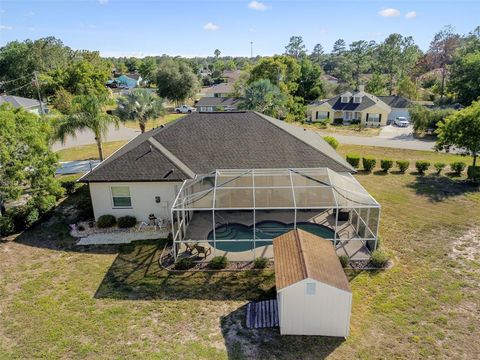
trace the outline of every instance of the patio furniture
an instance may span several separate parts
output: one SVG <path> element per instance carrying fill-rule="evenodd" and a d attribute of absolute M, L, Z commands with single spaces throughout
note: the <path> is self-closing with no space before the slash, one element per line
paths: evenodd
<path fill-rule="evenodd" d="M 194 249 L 195 251 L 195 245 L 197 244 L 191 243 L 185 243 L 186 251 L 190 253 L 191 255 L 193 251 Z"/>
<path fill-rule="evenodd" d="M 211 248 L 209 247 L 203 246 L 196 244 L 194 246 L 195 251 L 196 249 L 198 254 L 198 255 L 203 254 L 205 259 L 210 253 L 211 255 Z"/>

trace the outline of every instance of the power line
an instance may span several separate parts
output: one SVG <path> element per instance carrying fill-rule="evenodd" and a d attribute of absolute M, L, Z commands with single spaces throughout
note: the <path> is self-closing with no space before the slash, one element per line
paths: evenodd
<path fill-rule="evenodd" d="M 7 91 L 6 89 L 5 93 L 9 92 L 7 93 L 9 93 L 17 91 L 30 85 L 30 83 L 26 83 L 28 84 L 25 84 L 14 89 L 13 89 Z"/>
<path fill-rule="evenodd" d="M 18 78 L 4 81 L 0 81 L 0 86 L 8 83 L 14 82 L 27 77 L 33 77 L 34 73 L 29 73 L 31 74 L 28 74 Z"/>

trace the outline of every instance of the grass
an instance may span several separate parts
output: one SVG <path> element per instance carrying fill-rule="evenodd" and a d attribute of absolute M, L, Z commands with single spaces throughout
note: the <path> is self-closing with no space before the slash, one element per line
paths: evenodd
<path fill-rule="evenodd" d="M 90 144 L 59 150 L 57 153 L 59 157 L 59 161 L 87 160 L 98 159 L 98 149 L 96 144 Z M 104 156 L 106 157 L 110 155 L 129 141 L 124 141 L 119 141 L 107 142 L 103 143 Z"/>
<path fill-rule="evenodd" d="M 326 128 L 322 128 L 318 127 L 314 124 L 309 124 L 305 123 L 303 126 L 311 129 L 318 130 L 323 133 L 343 135 L 362 136 L 371 137 L 376 136 L 380 134 L 381 128 L 377 127 L 373 128 L 374 127 L 361 127 L 358 125 L 342 125 L 336 126 L 329 124 L 327 124 Z"/>
<path fill-rule="evenodd" d="M 184 116 L 186 115 L 184 114 L 169 114 L 167 115 L 156 119 L 150 120 L 148 121 L 146 125 L 146 131 L 150 130 L 163 124 L 166 124 Z M 139 129 L 138 122 L 134 121 L 129 121 L 125 123 L 125 126 L 129 128 Z"/>
<path fill-rule="evenodd" d="M 293 336 L 281 337 L 276 330 L 248 330 L 243 327 L 244 307 L 248 300 L 273 297 L 274 278 L 272 271 L 231 273 L 191 273 L 169 274 L 158 266 L 158 259 L 163 243 L 153 241 L 115 247 L 76 248 L 68 233 L 67 224 L 74 220 L 76 205 L 85 193 L 75 194 L 63 203 L 52 217 L 13 240 L 0 241 L 0 352 L 2 359 L 27 358 L 67 358 L 71 359 L 114 358 L 178 358 L 223 359 L 263 358 L 288 359 L 350 358 L 361 359 L 480 358 L 478 309 L 480 305 L 480 256 L 478 240 L 480 226 L 473 219 L 480 219 L 480 191 L 464 182 L 430 174 L 425 176 L 360 174 L 356 177 L 382 205 L 381 233 L 383 246 L 394 255 L 395 266 L 386 272 L 348 272 L 354 294 L 350 337 L 345 341 L 333 338 Z"/>

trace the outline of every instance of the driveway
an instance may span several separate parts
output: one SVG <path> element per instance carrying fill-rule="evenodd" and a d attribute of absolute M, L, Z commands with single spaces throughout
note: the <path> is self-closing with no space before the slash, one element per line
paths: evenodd
<path fill-rule="evenodd" d="M 322 135 L 331 135 L 338 139 L 339 142 L 343 144 L 357 145 L 387 147 L 404 149 L 432 151 L 435 144 L 435 140 L 427 140 L 414 138 L 412 125 L 406 128 L 402 128 L 390 125 L 383 128 L 378 136 L 371 137 L 359 136 L 355 136 L 323 133 Z"/>

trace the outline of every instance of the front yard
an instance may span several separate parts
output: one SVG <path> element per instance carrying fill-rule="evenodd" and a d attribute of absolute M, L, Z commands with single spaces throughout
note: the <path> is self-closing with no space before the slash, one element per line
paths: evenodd
<path fill-rule="evenodd" d="M 480 358 L 480 344 L 478 340 L 480 294 L 480 191 L 457 180 L 434 176 L 360 174 L 356 177 L 383 206 L 380 234 L 384 245 L 394 256 L 395 266 L 386 272 L 349 272 L 354 297 L 350 337 L 345 341 L 331 338 L 294 336 L 280 337 L 277 330 L 246 330 L 243 325 L 244 307 L 248 300 L 270 298 L 275 295 L 273 272 L 205 273 L 171 274 L 159 267 L 158 260 L 164 243 L 153 241 L 115 247 L 76 248 L 65 224 L 73 220 L 72 212 L 83 193 L 75 194 L 64 202 L 52 217 L 16 238 L 0 241 L 0 358 L 53 358 L 92 359 L 96 358 L 223 359 L 260 358 L 315 359 L 327 357 L 332 359 L 421 358 Z"/>

